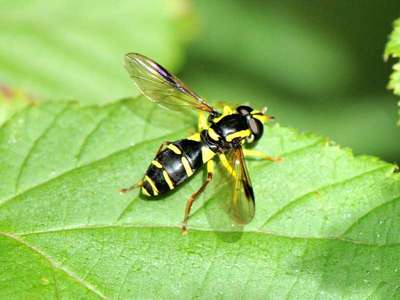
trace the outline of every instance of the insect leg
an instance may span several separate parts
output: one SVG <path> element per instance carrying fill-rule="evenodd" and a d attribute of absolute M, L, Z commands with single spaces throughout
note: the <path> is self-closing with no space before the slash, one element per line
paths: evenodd
<path fill-rule="evenodd" d="M 274 162 L 278 162 L 283 160 L 283 158 L 278 156 L 279 157 L 275 157 L 269 156 L 260 151 L 247 149 L 243 149 L 244 156 L 247 157 L 254 158 L 258 158 L 266 160 L 269 160 Z"/>
<path fill-rule="evenodd" d="M 219 155 L 220 161 L 223 166 L 228 172 L 230 175 L 234 177 L 237 176 L 237 175 L 233 167 L 229 162 L 224 153 Z"/>
<path fill-rule="evenodd" d="M 143 182 L 141 179 L 140 181 L 129 187 L 125 188 L 123 188 L 119 189 L 120 194 L 121 193 L 125 193 L 130 191 L 136 188 L 138 188 L 142 187 L 143 183 Z"/>
<path fill-rule="evenodd" d="M 201 111 L 200 110 L 198 117 L 198 130 L 201 131 L 208 128 L 208 124 L 206 114 L 205 116 L 205 112 Z"/>
<path fill-rule="evenodd" d="M 164 150 L 165 147 L 172 143 L 173 142 L 168 141 L 164 141 L 160 146 L 158 150 L 157 151 L 157 155 L 163 150 Z"/>
<path fill-rule="evenodd" d="M 184 219 L 182 225 L 182 234 L 187 234 L 187 225 L 191 209 L 194 202 L 202 192 L 206 189 L 207 185 L 211 182 L 213 176 L 214 168 L 214 162 L 211 160 L 207 162 L 207 178 L 206 180 L 198 190 L 190 196 L 187 202 L 186 208 L 185 210 Z"/>

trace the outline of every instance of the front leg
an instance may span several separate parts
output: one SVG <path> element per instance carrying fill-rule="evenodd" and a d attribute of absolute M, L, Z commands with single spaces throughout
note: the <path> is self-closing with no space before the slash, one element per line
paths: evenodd
<path fill-rule="evenodd" d="M 203 130 L 208 128 L 208 121 L 204 111 L 199 111 L 198 118 L 198 131 L 201 132 Z"/>
<path fill-rule="evenodd" d="M 267 160 L 275 162 L 279 162 L 283 160 L 283 158 L 279 156 L 275 157 L 271 156 L 269 156 L 260 151 L 257 150 L 243 149 L 244 156 L 246 157 L 253 158 L 257 158 L 265 160 Z"/>

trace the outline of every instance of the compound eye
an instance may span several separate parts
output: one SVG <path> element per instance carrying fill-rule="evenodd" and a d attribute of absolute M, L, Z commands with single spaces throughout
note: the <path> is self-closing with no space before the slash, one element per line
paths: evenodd
<path fill-rule="evenodd" d="M 250 107 L 246 106 L 240 106 L 236 108 L 237 112 L 243 115 L 247 115 L 250 114 L 251 110 L 252 111 L 254 110 Z"/>
<path fill-rule="evenodd" d="M 254 136 L 254 139 L 257 140 L 262 136 L 263 132 L 263 127 L 262 123 L 259 120 L 252 118 L 249 121 L 249 127 Z"/>

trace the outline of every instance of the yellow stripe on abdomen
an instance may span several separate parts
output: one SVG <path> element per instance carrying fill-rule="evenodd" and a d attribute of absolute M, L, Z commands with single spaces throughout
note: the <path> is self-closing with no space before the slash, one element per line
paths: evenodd
<path fill-rule="evenodd" d="M 147 190 L 143 187 L 141 189 L 142 193 L 146 196 L 151 197 L 151 196 Z"/>
<path fill-rule="evenodd" d="M 155 195 L 156 197 L 159 193 L 159 192 L 153 180 L 146 175 L 144 179 L 144 180 L 148 182 L 152 189 L 154 197 Z"/>
<path fill-rule="evenodd" d="M 158 168 L 160 168 L 160 169 L 164 167 L 156 160 L 154 160 L 153 159 L 152 164 Z"/>
<path fill-rule="evenodd" d="M 186 173 L 188 177 L 189 177 L 193 175 L 193 171 L 189 163 L 189 162 L 186 157 L 182 156 L 181 161 L 184 167 Z"/>
<path fill-rule="evenodd" d="M 163 175 L 164 179 L 168 185 L 168 186 L 170 189 L 170 190 L 174 189 L 174 185 L 170 177 L 169 178 L 169 174 L 164 170 L 163 171 Z"/>
<path fill-rule="evenodd" d="M 173 151 L 174 153 L 179 155 L 183 153 L 181 151 L 176 145 L 172 144 L 170 144 L 166 147 L 169 149 Z"/>

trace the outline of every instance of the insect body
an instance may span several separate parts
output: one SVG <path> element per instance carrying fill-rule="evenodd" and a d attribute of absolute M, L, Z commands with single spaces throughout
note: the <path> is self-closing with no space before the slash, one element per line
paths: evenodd
<path fill-rule="evenodd" d="M 202 156 L 202 152 L 207 151 L 205 146 L 200 139 L 200 135 L 196 134 L 194 136 L 168 144 L 165 148 L 157 154 L 148 169 L 144 178 L 142 186 L 142 192 L 147 196 L 158 196 L 170 191 L 194 174 L 205 162 Z"/>
<path fill-rule="evenodd" d="M 230 178 L 231 217 L 236 223 L 246 224 L 254 217 L 255 209 L 254 193 L 244 159 L 245 155 L 271 160 L 279 160 L 254 150 L 245 150 L 242 146 L 246 143 L 253 143 L 260 139 L 263 134 L 263 123 L 271 119 L 264 111 L 258 111 L 246 106 L 240 106 L 235 109 L 225 105 L 222 113 L 217 111 L 183 84 L 180 80 L 154 61 L 139 54 L 131 53 L 126 55 L 126 68 L 142 93 L 152 101 L 170 109 L 178 110 L 193 109 L 200 111 L 199 118 L 199 132 L 187 138 L 172 142 L 166 142 L 162 144 L 147 170 L 143 179 L 133 186 L 122 191 L 127 191 L 135 187 L 140 187 L 143 194 L 149 197 L 159 196 L 174 189 L 190 177 L 205 164 L 207 165 L 207 178 L 200 188 L 190 196 L 186 206 L 182 229 L 185 233 L 192 204 L 213 178 L 214 159 L 217 155 Z M 205 117 L 204 112 L 209 113 L 208 118 Z"/>

